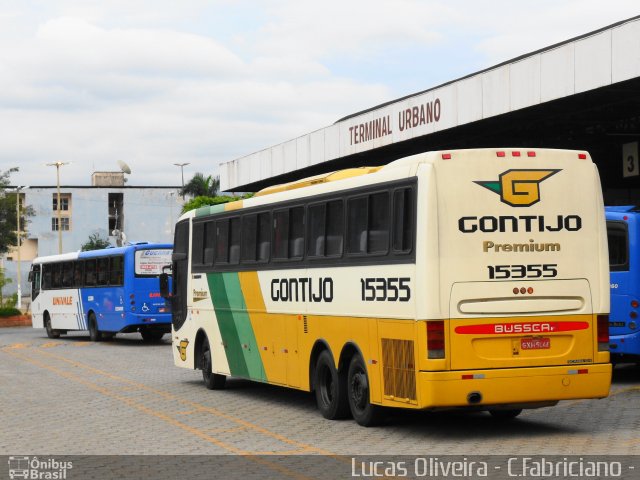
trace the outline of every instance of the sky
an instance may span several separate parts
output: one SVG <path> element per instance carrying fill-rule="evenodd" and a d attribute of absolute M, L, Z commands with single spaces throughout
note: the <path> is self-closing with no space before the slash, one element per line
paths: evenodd
<path fill-rule="evenodd" d="M 129 186 L 181 185 L 180 170 L 174 163 L 190 163 L 183 168 L 186 182 L 196 172 L 216 176 L 219 164 L 292 139 L 330 125 L 342 117 L 409 94 L 419 92 L 565 40 L 640 14 L 637 0 L 509 0 L 321 0 L 247 0 L 0 0 L 0 172 L 16 166 L 21 170 L 10 178 L 13 185 L 56 185 L 55 169 L 46 163 L 70 162 L 60 169 L 61 185 L 90 185 L 93 171 L 118 171 L 118 160 L 130 165 Z"/>

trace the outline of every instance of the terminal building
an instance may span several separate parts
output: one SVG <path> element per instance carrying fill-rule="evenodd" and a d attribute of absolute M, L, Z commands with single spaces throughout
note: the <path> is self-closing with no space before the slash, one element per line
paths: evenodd
<path fill-rule="evenodd" d="M 62 236 L 62 253 L 78 251 L 92 234 L 107 240 L 114 246 L 119 242 L 136 242 L 140 241 L 172 243 L 174 227 L 181 212 L 184 201 L 180 194 L 180 186 L 166 187 L 157 186 L 143 187 L 126 185 L 123 172 L 94 172 L 91 186 L 60 186 L 60 204 L 58 204 L 57 186 L 31 186 L 20 190 L 20 206 L 33 208 L 34 215 L 28 218 L 28 226 L 20 229 L 27 234 L 23 237 L 20 254 L 21 288 L 23 296 L 30 293 L 27 276 L 32 261 L 35 257 L 59 254 L 59 232 Z M 4 268 L 5 274 L 11 281 L 3 290 L 3 295 L 11 295 L 17 291 L 18 256 L 14 247 L 0 259 L 0 267 Z M 13 195 L 10 187 L 7 193 Z"/>
<path fill-rule="evenodd" d="M 640 203 L 638 155 L 638 141 L 640 137 L 640 15 L 606 27 L 429 89 L 347 116 L 324 128 L 220 165 L 221 189 L 225 191 L 254 191 L 269 186 L 348 167 L 382 165 L 402 157 L 425 151 L 485 147 L 530 147 L 587 150 L 599 167 L 606 204 Z"/>

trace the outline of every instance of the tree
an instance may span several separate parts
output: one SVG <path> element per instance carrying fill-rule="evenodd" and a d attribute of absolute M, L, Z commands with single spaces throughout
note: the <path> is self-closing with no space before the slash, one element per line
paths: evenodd
<path fill-rule="evenodd" d="M 206 206 L 211 206 L 230 202 L 252 197 L 255 194 L 249 193 L 240 197 L 230 196 L 215 196 L 211 197 L 207 196 L 198 196 L 187 202 L 183 205 L 182 212 L 183 213 Z"/>
<path fill-rule="evenodd" d="M 206 177 L 198 171 L 187 184 L 186 183 L 181 191 L 181 195 L 190 195 L 194 197 L 202 196 L 215 197 L 218 195 L 219 185 L 219 177 L 213 177 L 210 175 Z"/>
<path fill-rule="evenodd" d="M 17 226 L 16 203 L 17 195 L 11 193 L 7 194 L 6 190 L 9 185 L 9 178 L 11 174 L 20 170 L 16 167 L 0 173 L 0 255 L 6 253 L 9 249 L 17 244 Z M 34 215 L 33 208 L 22 206 L 21 213 L 21 232 L 24 236 L 25 227 L 29 217 Z"/>
<path fill-rule="evenodd" d="M 101 237 L 99 233 L 94 233 L 89 235 L 89 240 L 81 246 L 81 250 L 84 251 L 103 249 L 111 246 L 108 240 Z"/>

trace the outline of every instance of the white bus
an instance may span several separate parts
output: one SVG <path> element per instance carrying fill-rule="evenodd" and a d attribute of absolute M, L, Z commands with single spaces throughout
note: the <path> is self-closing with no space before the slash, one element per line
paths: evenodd
<path fill-rule="evenodd" d="M 174 246 L 172 334 L 174 361 L 180 368 L 201 369 L 208 388 L 222 388 L 228 375 L 314 392 L 322 415 L 331 419 L 352 415 L 360 425 L 373 425 L 380 417 L 380 406 L 422 409 L 463 407 L 485 410 L 500 418 L 513 418 L 523 409 L 552 405 L 563 399 L 607 397 L 611 378 L 608 347 L 609 290 L 606 233 L 600 184 L 597 169 L 586 151 L 508 148 L 431 152 L 400 159 L 382 167 L 348 169 L 262 190 L 254 198 L 188 212 L 177 223 Z"/>

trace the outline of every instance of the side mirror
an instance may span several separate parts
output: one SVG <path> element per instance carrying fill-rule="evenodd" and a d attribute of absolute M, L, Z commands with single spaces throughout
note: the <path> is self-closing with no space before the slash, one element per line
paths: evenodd
<path fill-rule="evenodd" d="M 159 281 L 160 293 L 161 297 L 165 298 L 166 299 L 170 297 L 169 286 L 169 275 L 164 272 L 159 275 Z"/>
<path fill-rule="evenodd" d="M 28 275 L 28 280 L 29 282 L 33 282 L 33 271 L 30 271 Z"/>

